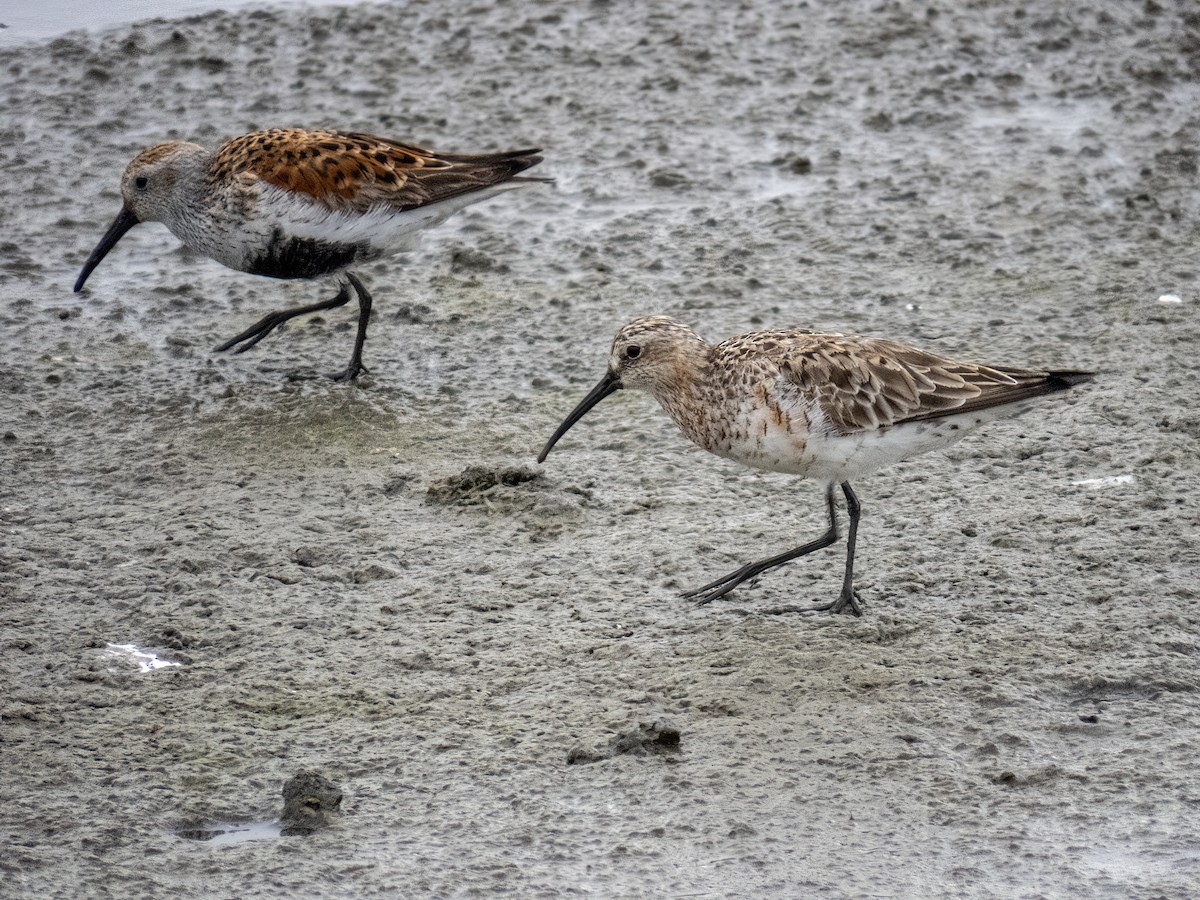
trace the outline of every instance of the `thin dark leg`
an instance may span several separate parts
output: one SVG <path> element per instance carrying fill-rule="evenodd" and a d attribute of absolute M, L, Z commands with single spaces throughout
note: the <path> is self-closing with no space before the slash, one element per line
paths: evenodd
<path fill-rule="evenodd" d="M 287 310 L 272 312 L 235 337 L 215 348 L 218 353 L 228 350 L 239 344 L 244 344 L 234 351 L 239 354 L 251 348 L 273 331 L 279 325 L 295 317 L 343 306 L 350 300 L 350 285 L 342 284 L 336 296 L 328 300 Z"/>
<path fill-rule="evenodd" d="M 850 523 L 848 533 L 846 564 L 842 590 L 837 600 L 827 605 L 813 608 L 820 610 L 826 609 L 832 613 L 840 613 L 848 606 L 855 615 L 860 617 L 862 613 L 858 601 L 858 597 L 853 587 L 853 568 L 857 530 L 861 512 L 860 502 L 848 482 L 843 482 L 840 486 L 845 496 Z"/>
<path fill-rule="evenodd" d="M 335 373 L 330 376 L 338 381 L 350 381 L 356 378 L 359 374 L 367 371 L 362 362 L 362 354 L 366 339 L 367 331 L 372 309 L 372 297 L 363 284 L 353 273 L 346 272 L 346 277 L 357 294 L 359 305 L 359 320 L 354 349 L 348 368 L 340 373 Z"/>
<path fill-rule="evenodd" d="M 744 582 L 770 569 L 833 544 L 838 538 L 833 487 L 831 483 L 826 492 L 826 502 L 830 523 L 829 528 L 824 536 L 796 549 L 751 563 L 703 587 L 684 593 L 682 597 L 697 600 L 698 605 L 703 605 L 723 596 Z"/>

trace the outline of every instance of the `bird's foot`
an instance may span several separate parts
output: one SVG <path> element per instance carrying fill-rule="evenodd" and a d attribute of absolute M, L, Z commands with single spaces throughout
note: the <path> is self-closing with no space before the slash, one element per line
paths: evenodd
<path fill-rule="evenodd" d="M 300 383 L 313 382 L 321 376 L 308 371 L 289 371 L 284 374 L 285 379 L 289 382 L 294 383 Z"/>
<path fill-rule="evenodd" d="M 686 600 L 693 600 L 696 606 L 703 606 L 723 596 L 729 592 L 732 588 L 718 589 L 711 589 L 700 588 L 683 592 L 679 596 Z"/>
<path fill-rule="evenodd" d="M 830 603 L 810 607 L 809 611 L 816 612 L 827 611 L 832 614 L 844 613 L 848 607 L 850 612 L 857 617 L 862 617 L 862 609 L 858 592 L 853 590 L 843 590 L 837 599 Z"/>
<path fill-rule="evenodd" d="M 352 361 L 348 367 L 340 372 L 330 373 L 328 378 L 340 383 L 347 383 L 355 380 L 361 374 L 369 374 L 369 370 L 363 365 L 361 361 Z"/>
<path fill-rule="evenodd" d="M 681 598 L 695 601 L 695 606 L 703 606 L 715 600 L 722 598 L 744 584 L 753 585 L 757 580 L 756 576 L 743 581 L 733 578 L 737 573 L 732 574 L 702 587 L 681 593 Z"/>
<path fill-rule="evenodd" d="M 691 591 L 680 593 L 681 598 L 694 601 L 697 607 L 703 606 L 729 593 L 729 590 L 719 590 L 706 592 L 701 589 L 696 589 Z"/>
<path fill-rule="evenodd" d="M 251 348 L 268 335 L 277 327 L 291 318 L 293 314 L 286 311 L 269 313 L 244 331 L 215 348 L 215 352 L 223 352 L 236 347 L 234 353 L 243 353 Z"/>

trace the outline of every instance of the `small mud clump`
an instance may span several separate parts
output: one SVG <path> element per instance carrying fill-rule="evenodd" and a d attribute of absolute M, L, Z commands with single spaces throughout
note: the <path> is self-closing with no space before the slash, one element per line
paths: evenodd
<path fill-rule="evenodd" d="M 626 754 L 641 756 L 654 755 L 670 755 L 680 752 L 681 734 L 678 728 L 661 722 L 640 723 L 635 731 L 620 732 L 612 738 L 604 750 L 590 750 L 580 745 L 572 748 L 567 755 L 567 765 L 592 763 Z"/>
<path fill-rule="evenodd" d="M 497 487 L 513 487 L 538 479 L 539 473 L 528 467 L 491 468 L 480 466 L 468 466 L 460 474 L 441 479 L 429 487 L 426 497 L 429 502 L 445 505 L 469 506 L 486 504 L 485 494 Z"/>
<path fill-rule="evenodd" d="M 327 826 L 339 812 L 343 794 L 340 788 L 318 773 L 306 770 L 302 770 L 286 782 L 283 787 L 284 809 L 281 817 L 284 836 L 307 835 L 320 828 Z"/>

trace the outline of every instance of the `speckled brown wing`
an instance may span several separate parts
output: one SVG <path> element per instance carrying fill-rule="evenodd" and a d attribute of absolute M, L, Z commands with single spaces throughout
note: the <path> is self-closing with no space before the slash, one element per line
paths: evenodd
<path fill-rule="evenodd" d="M 439 154 L 419 147 L 364 133 L 319 130 L 279 129 L 250 133 L 230 140 L 215 151 L 210 176 L 217 181 L 245 171 L 278 188 L 307 195 L 335 210 L 360 212 L 383 204 L 399 212 L 444 200 L 505 181 L 542 160 L 535 149 L 485 155 Z"/>
<path fill-rule="evenodd" d="M 1019 401 L 1063 389 L 1072 377 L 1087 378 L 1087 372 L 1052 372 L 958 362 L 892 341 L 847 335 L 792 331 L 778 333 L 775 350 L 769 351 L 785 377 L 797 384 L 806 395 L 813 397 L 835 427 L 844 434 L 877 429 L 902 423 L 940 418 Z"/>

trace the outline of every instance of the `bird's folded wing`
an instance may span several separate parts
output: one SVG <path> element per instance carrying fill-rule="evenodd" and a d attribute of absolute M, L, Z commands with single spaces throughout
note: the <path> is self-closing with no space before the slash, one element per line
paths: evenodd
<path fill-rule="evenodd" d="M 911 422 L 934 419 L 1015 402 L 1049 392 L 1046 372 L 959 362 L 891 341 L 853 336 L 796 332 L 776 361 L 783 376 L 797 385 L 806 396 L 812 397 L 832 423 L 843 435 Z"/>
<path fill-rule="evenodd" d="M 477 156 L 443 154 L 365 133 L 284 129 L 253 133 L 230 140 L 216 151 L 213 167 L 214 176 L 248 173 L 277 188 L 309 197 L 335 212 L 359 213 L 380 206 L 399 212 L 438 202 L 496 184 L 541 160 L 531 150 Z"/>

